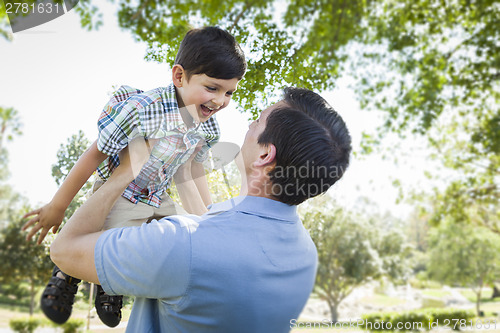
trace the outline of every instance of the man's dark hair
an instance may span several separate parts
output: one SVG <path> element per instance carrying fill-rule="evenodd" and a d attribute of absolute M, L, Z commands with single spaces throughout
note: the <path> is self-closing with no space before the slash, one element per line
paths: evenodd
<path fill-rule="evenodd" d="M 276 165 L 268 174 L 273 185 L 271 196 L 277 200 L 290 205 L 298 205 L 307 199 L 326 192 L 336 181 L 340 179 L 348 166 L 351 149 L 351 138 L 344 122 L 334 109 L 319 95 L 309 90 L 300 88 L 285 88 L 284 93 L 284 105 L 271 112 L 267 119 L 265 129 L 258 139 L 259 144 L 273 144 L 276 148 Z"/>
<path fill-rule="evenodd" d="M 175 60 L 175 64 L 180 64 L 186 72 L 188 79 L 193 75 L 198 74 L 204 74 L 211 77 L 219 79 L 231 79 L 235 78 L 242 79 L 247 67 L 245 57 L 241 48 L 232 35 L 226 31 L 217 27 L 206 27 L 199 29 L 193 29 L 188 31 L 181 43 Z"/>

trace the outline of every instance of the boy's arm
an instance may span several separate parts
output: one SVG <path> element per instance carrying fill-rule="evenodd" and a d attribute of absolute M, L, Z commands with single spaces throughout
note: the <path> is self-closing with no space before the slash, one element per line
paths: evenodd
<path fill-rule="evenodd" d="M 205 170 L 203 164 L 193 160 L 191 166 L 191 173 L 199 192 L 205 206 L 206 207 L 212 204 L 212 200 L 209 189 L 207 180 L 205 174 Z"/>
<path fill-rule="evenodd" d="M 32 238 L 37 232 L 41 230 L 38 240 L 39 245 L 52 227 L 54 233 L 56 232 L 63 220 L 65 211 L 75 196 L 81 188 L 90 177 L 95 170 L 105 159 L 108 156 L 97 149 L 97 141 L 95 141 L 82 155 L 72 169 L 50 202 L 46 205 L 40 208 L 27 213 L 22 217 L 24 218 L 35 215 L 23 226 L 22 231 L 32 227 L 27 236 L 28 240 Z"/>
<path fill-rule="evenodd" d="M 198 215 L 202 215 L 208 211 L 197 186 L 193 180 L 191 167 L 192 163 L 192 158 L 184 164 L 180 166 L 174 176 L 174 180 L 184 209 L 189 213 Z"/>

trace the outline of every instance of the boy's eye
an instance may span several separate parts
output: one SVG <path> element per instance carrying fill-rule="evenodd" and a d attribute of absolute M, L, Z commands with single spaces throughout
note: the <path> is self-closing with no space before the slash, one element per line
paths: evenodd
<path fill-rule="evenodd" d="M 229 91 L 225 93 L 228 95 L 231 96 L 233 95 L 233 92 Z"/>
<path fill-rule="evenodd" d="M 209 90 L 212 91 L 216 91 L 216 88 L 214 87 L 205 87 Z"/>

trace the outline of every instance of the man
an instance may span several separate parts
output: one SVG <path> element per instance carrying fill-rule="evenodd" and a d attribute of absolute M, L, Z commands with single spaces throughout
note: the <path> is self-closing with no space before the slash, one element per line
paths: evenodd
<path fill-rule="evenodd" d="M 237 160 L 238 167 L 242 173 L 241 195 L 225 202 L 212 205 L 208 213 L 200 217 L 192 215 L 169 217 L 137 227 L 100 231 L 109 210 L 148 157 L 145 149 L 136 149 L 132 141 L 128 153 L 121 156 L 121 163 L 109 180 L 74 214 L 51 246 L 51 259 L 63 270 L 72 276 L 101 284 L 106 293 L 137 296 L 126 331 L 135 332 L 289 332 L 291 318 L 298 318 L 313 288 L 317 264 L 317 254 L 313 242 L 297 216 L 296 205 L 311 197 L 323 193 L 341 177 L 348 165 L 351 146 L 350 136 L 342 119 L 319 95 L 304 89 L 290 88 L 285 90 L 284 99 L 263 111 L 259 118 L 250 125 Z"/>

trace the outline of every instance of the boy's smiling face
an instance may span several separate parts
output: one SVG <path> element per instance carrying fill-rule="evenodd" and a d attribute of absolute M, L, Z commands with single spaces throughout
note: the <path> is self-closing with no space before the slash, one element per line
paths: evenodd
<path fill-rule="evenodd" d="M 218 79 L 210 77 L 204 74 L 193 74 L 188 81 L 185 70 L 179 65 L 175 65 L 172 71 L 174 84 L 176 88 L 179 107 L 186 107 L 193 119 L 200 122 L 205 122 L 217 112 L 226 107 L 229 103 L 234 92 L 237 88 L 239 80 L 238 78 L 228 79 Z"/>

